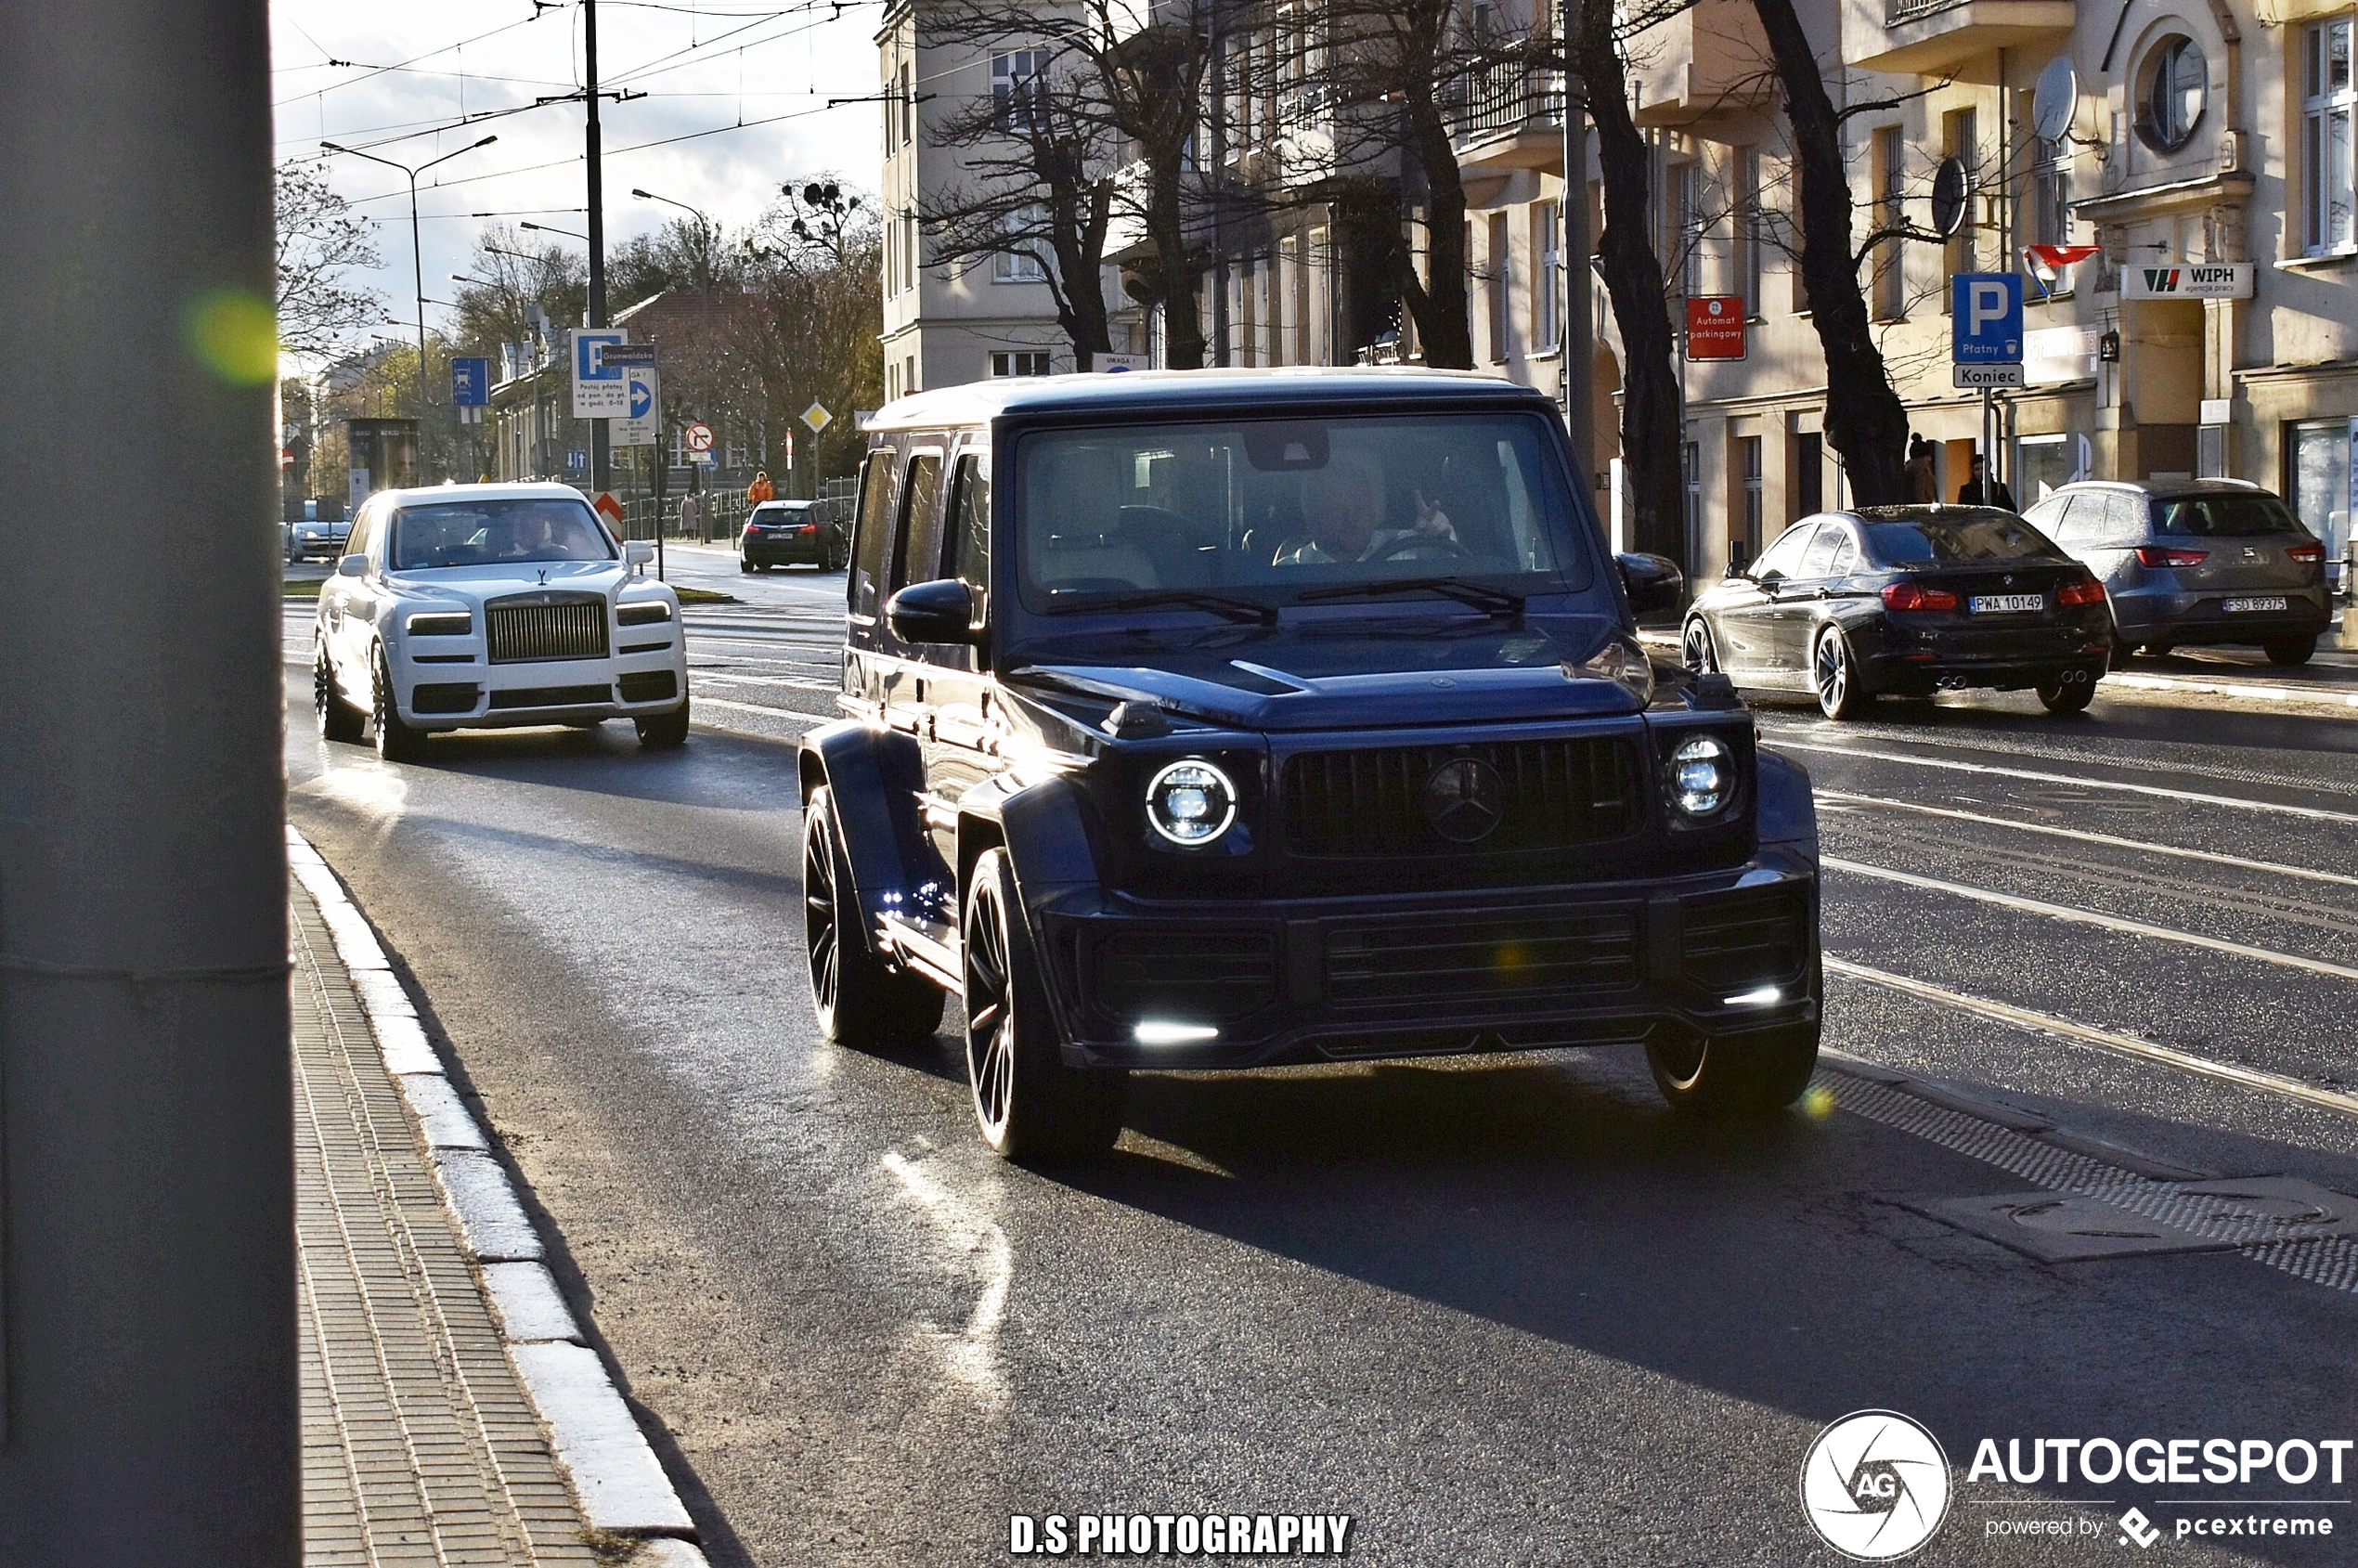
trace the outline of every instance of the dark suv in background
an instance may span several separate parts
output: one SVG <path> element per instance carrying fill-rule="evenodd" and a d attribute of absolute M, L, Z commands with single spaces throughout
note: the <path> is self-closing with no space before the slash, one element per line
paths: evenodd
<path fill-rule="evenodd" d="M 2208 480 L 2131 483 L 2085 482 L 2066 485 L 2027 511 L 2026 518 L 2092 571 L 2105 588 L 2122 653 L 2135 646 L 2157 655 L 2183 644 L 2248 644 L 2260 646 L 2274 665 L 2305 664 L 2331 616 L 2324 567 L 2325 547 L 2274 493 L 2245 481 Z"/>
<path fill-rule="evenodd" d="M 963 996 L 967 1074 L 983 1138 L 1007 1156 L 1058 1156 L 1102 1147 L 1117 1136 L 1129 1069 L 1204 1069 L 1624 1043 L 1643 1044 L 1665 1097 L 1696 1112 L 1762 1113 L 1789 1104 L 1809 1081 L 1820 1036 L 1819 855 L 1807 778 L 1756 745 L 1754 721 L 1722 676 L 1656 675 L 1636 641 L 1632 609 L 1675 606 L 1676 584 L 1608 554 L 1553 406 L 1534 391 L 1476 376 L 1343 369 L 1315 373 L 1153 372 L 987 382 L 910 395 L 877 414 L 858 495 L 840 721 L 803 740 L 804 887 L 812 1001 L 829 1037 L 876 1045 L 920 1041 L 938 1026 L 946 992 Z"/>
<path fill-rule="evenodd" d="M 740 539 L 740 568 L 743 573 L 764 571 L 774 565 L 809 564 L 828 572 L 843 567 L 849 547 L 834 507 L 827 503 L 797 499 L 763 502 L 749 511 Z"/>

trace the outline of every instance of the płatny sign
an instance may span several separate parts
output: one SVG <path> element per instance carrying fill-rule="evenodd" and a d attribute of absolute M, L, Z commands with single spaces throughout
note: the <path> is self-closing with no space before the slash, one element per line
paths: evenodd
<path fill-rule="evenodd" d="M 1951 321 L 1955 387 L 1976 389 L 2024 386 L 2022 281 L 2018 274 L 1959 274 L 1952 276 Z"/>
<path fill-rule="evenodd" d="M 577 419 L 627 418 L 629 412 L 628 382 L 620 363 L 610 366 L 604 362 L 603 349 L 627 343 L 627 332 L 620 329 L 576 329 L 571 330 L 572 416 Z"/>
<path fill-rule="evenodd" d="M 606 346 L 600 356 L 604 367 L 620 369 L 626 388 L 626 412 L 610 425 L 613 443 L 618 447 L 652 447 L 660 442 L 662 426 L 655 344 L 623 344 Z"/>
<path fill-rule="evenodd" d="M 2193 265 L 2124 266 L 2120 270 L 2120 295 L 2123 300 L 2247 299 L 2253 297 L 2255 264 L 2248 262 Z"/>

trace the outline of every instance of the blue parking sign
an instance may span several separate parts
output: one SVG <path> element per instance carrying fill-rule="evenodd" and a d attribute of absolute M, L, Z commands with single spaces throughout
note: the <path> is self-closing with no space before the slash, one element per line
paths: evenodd
<path fill-rule="evenodd" d="M 487 404 L 489 360 L 481 356 L 460 356 L 450 359 L 454 407 L 482 407 Z"/>
<path fill-rule="evenodd" d="M 1951 275 L 1952 361 L 1957 364 L 2020 363 L 2023 359 L 2024 311 L 2022 281 L 2017 274 L 1965 274 Z"/>

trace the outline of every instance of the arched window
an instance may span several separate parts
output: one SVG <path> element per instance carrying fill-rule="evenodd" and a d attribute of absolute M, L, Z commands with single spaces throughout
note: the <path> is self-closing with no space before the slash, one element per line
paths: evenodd
<path fill-rule="evenodd" d="M 2160 152 L 2175 152 L 2187 145 L 2202 117 L 2207 101 L 2208 71 L 2206 58 L 2196 42 L 2183 34 L 2162 38 L 2147 54 L 2141 71 L 2136 129 L 2148 146 Z"/>

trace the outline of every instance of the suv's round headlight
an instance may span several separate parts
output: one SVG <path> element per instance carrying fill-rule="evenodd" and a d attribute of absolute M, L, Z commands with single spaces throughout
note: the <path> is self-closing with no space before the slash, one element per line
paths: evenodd
<path fill-rule="evenodd" d="M 1671 794 L 1680 810 L 1692 817 L 1707 817 L 1720 810 L 1730 799 L 1735 781 L 1734 758 L 1727 745 L 1715 737 L 1701 734 L 1678 744 L 1671 758 Z"/>
<path fill-rule="evenodd" d="M 1168 764 L 1154 775 L 1147 789 L 1147 816 L 1156 832 L 1171 842 L 1186 848 L 1211 843 L 1228 829 L 1237 815 L 1237 793 L 1231 779 L 1216 766 L 1197 758 Z"/>

